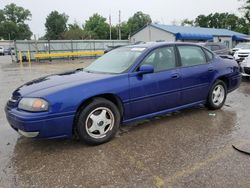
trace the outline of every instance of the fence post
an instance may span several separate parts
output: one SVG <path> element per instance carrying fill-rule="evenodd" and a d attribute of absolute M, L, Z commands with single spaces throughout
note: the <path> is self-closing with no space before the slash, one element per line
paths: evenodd
<path fill-rule="evenodd" d="M 96 49 L 95 46 L 95 41 L 93 41 L 94 53 Z M 97 55 L 95 53 L 94 57 L 96 58 Z"/>
<path fill-rule="evenodd" d="M 73 45 L 73 41 L 71 39 L 71 52 L 73 53 L 74 52 Z M 72 60 L 74 60 L 74 56 L 72 54 Z"/>
<path fill-rule="evenodd" d="M 48 47 L 49 55 L 51 52 L 50 40 L 48 40 Z M 49 59 L 50 63 L 52 60 L 52 58 L 50 56 Z"/>
<path fill-rule="evenodd" d="M 29 39 L 28 44 L 28 59 L 30 64 L 31 59 L 31 55 L 30 51 L 31 53 L 30 43 L 31 41 Z"/>
<path fill-rule="evenodd" d="M 36 54 L 38 54 L 39 50 L 38 52 L 38 47 L 36 35 L 34 35 L 35 45 Z M 36 58 L 36 62 L 39 62 L 39 60 L 40 59 Z"/>
<path fill-rule="evenodd" d="M 14 44 L 15 52 L 16 62 L 18 62 L 18 52 L 16 42 L 16 40 L 14 40 Z"/>
<path fill-rule="evenodd" d="M 29 49 L 27 54 L 28 56 L 28 62 L 30 66 L 31 64 L 31 56 L 30 51 Z"/>
<path fill-rule="evenodd" d="M 23 52 L 19 51 L 19 61 L 21 66 L 23 66 L 22 57 L 22 53 Z"/>

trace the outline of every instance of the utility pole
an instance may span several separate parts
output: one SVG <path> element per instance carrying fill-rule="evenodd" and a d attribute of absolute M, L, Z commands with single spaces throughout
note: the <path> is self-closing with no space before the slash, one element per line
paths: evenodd
<path fill-rule="evenodd" d="M 13 63 L 13 54 L 11 40 L 11 34 L 9 32 L 8 36 L 9 34 L 9 48 L 11 56 L 11 59 Z"/>
<path fill-rule="evenodd" d="M 119 9 L 119 40 L 121 40 L 121 11 Z"/>
<path fill-rule="evenodd" d="M 109 19 L 110 33 L 110 40 L 112 40 L 112 29 L 111 18 L 111 14 L 109 15 Z"/>

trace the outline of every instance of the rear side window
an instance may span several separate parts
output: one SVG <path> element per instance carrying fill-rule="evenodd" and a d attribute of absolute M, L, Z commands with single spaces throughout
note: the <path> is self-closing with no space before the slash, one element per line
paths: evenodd
<path fill-rule="evenodd" d="M 203 51 L 200 47 L 194 46 L 178 46 L 178 48 L 181 60 L 182 66 L 186 67 L 191 66 L 203 64 L 207 63 L 206 62 L 206 57 Z"/>
<path fill-rule="evenodd" d="M 209 45 L 205 45 L 206 48 L 210 50 L 212 50 L 211 47 L 213 46 Z"/>
<path fill-rule="evenodd" d="M 214 57 L 213 53 L 212 53 L 206 49 L 204 49 L 205 53 L 206 53 L 208 62 L 210 62 L 213 58 Z"/>
<path fill-rule="evenodd" d="M 174 47 L 161 47 L 163 48 L 159 48 L 150 53 L 144 60 L 142 64 L 150 64 L 154 66 L 155 73 L 156 72 L 158 72 L 175 68 L 176 66 L 175 52 Z"/>

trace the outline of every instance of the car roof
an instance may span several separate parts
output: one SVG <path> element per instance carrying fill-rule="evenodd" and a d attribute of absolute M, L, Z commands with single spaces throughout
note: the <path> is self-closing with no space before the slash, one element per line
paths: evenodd
<path fill-rule="evenodd" d="M 223 43 L 217 42 L 203 42 L 199 43 L 196 44 L 200 45 L 204 45 L 202 46 L 211 45 L 218 45 L 227 46 Z"/>
<path fill-rule="evenodd" d="M 149 42 L 145 43 L 136 45 L 130 45 L 125 47 L 136 48 L 155 48 L 168 45 L 182 44 L 189 45 L 193 45 L 200 46 L 200 45 L 196 43 L 182 42 Z"/>

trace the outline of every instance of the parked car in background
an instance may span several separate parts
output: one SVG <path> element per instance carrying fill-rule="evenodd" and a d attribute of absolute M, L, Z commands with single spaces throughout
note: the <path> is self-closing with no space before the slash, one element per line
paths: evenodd
<path fill-rule="evenodd" d="M 4 51 L 4 47 L 2 46 L 0 46 L 0 55 L 3 56 L 4 56 L 5 52 Z"/>
<path fill-rule="evenodd" d="M 240 70 L 243 77 L 245 77 L 250 78 L 250 58 L 248 57 L 244 59 L 240 64 Z"/>
<path fill-rule="evenodd" d="M 5 51 L 6 56 L 7 55 L 12 55 L 10 54 L 15 55 L 15 52 L 14 47 L 10 47 L 12 48 L 6 48 Z"/>
<path fill-rule="evenodd" d="M 249 58 L 250 53 L 250 49 L 241 49 L 237 51 L 236 51 L 234 55 L 234 59 L 239 63 L 240 63 L 246 59 L 248 56 Z"/>
<path fill-rule="evenodd" d="M 225 44 L 221 43 L 208 42 L 206 43 L 198 43 L 201 45 L 207 48 L 212 51 L 216 54 L 222 57 L 222 58 L 233 59 L 233 56 L 230 55 L 230 51 L 228 47 Z"/>
<path fill-rule="evenodd" d="M 169 43 L 161 42 L 147 44 L 133 45 L 115 49 L 97 59 L 90 65 L 86 68 L 40 78 L 27 83 L 16 89 L 12 94 L 11 98 L 7 103 L 5 108 L 6 116 L 11 127 L 26 137 L 41 138 L 58 138 L 65 137 L 69 138 L 75 134 L 83 141 L 89 144 L 100 144 L 111 140 L 115 135 L 120 125 L 144 119 L 203 104 L 213 110 L 220 109 L 224 104 L 227 94 L 238 88 L 241 80 L 241 77 L 238 64 L 233 60 L 223 59 L 207 49 L 198 45 L 186 43 Z"/>
<path fill-rule="evenodd" d="M 215 54 L 220 55 L 228 55 L 230 54 L 230 50 L 229 49 L 225 44 L 221 43 L 208 42 L 206 43 L 199 43 L 203 46 L 214 52 Z"/>
<path fill-rule="evenodd" d="M 245 43 L 240 43 L 235 46 L 231 51 L 231 53 L 230 51 L 231 55 L 232 55 L 236 54 L 234 53 L 242 49 L 250 49 L 250 43 L 249 43 L 243 42 Z"/>

